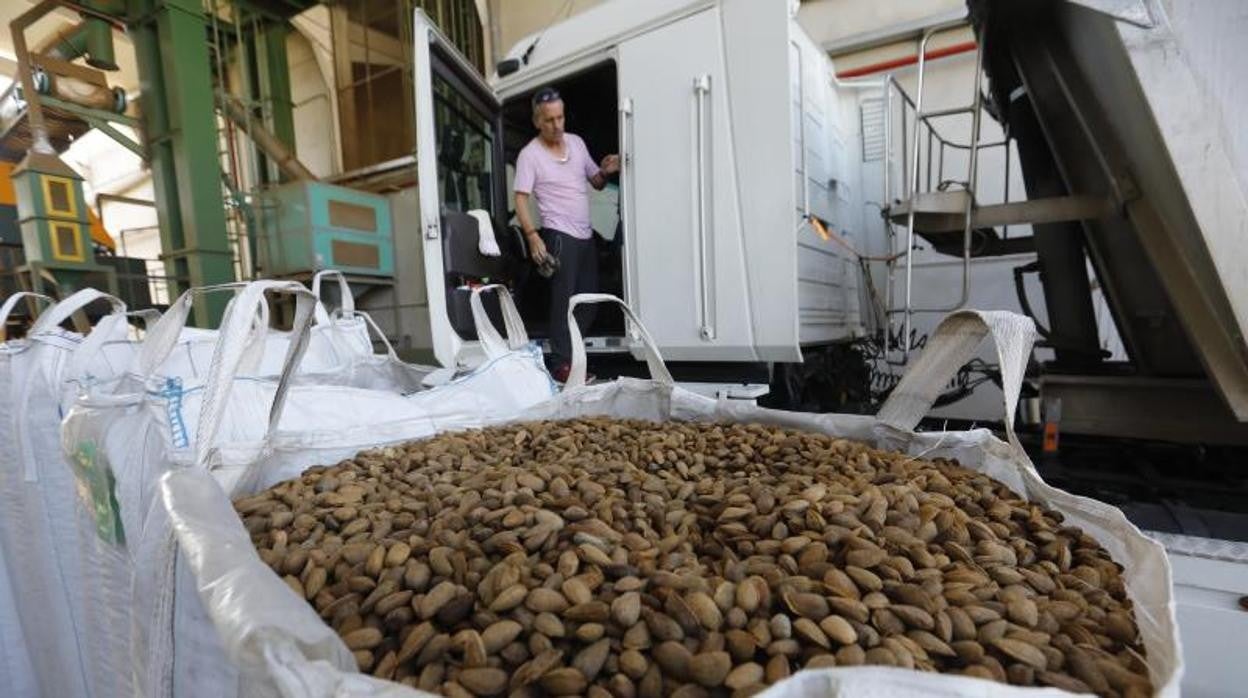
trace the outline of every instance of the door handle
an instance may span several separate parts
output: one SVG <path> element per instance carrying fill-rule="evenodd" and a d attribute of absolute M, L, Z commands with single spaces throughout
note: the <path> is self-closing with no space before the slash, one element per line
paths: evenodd
<path fill-rule="evenodd" d="M 633 131 L 634 105 L 631 97 L 625 97 L 620 101 L 619 109 L 621 117 L 620 152 L 621 169 L 620 178 L 621 186 L 619 195 L 621 199 L 619 208 L 621 219 L 621 233 L 624 237 L 624 242 L 621 246 L 621 254 L 624 298 L 626 302 L 640 315 L 640 305 L 633 274 L 633 266 L 631 260 L 631 250 L 636 240 L 636 232 L 633 228 L 634 217 L 632 209 L 635 197 L 633 190 Z M 631 322 L 627 322 L 629 336 L 635 339 L 638 335 Z"/>
<path fill-rule="evenodd" d="M 707 121 L 710 115 L 707 105 L 711 87 L 711 75 L 705 74 L 693 78 L 693 90 L 695 109 L 694 165 L 695 183 L 695 210 L 700 291 L 700 337 L 705 341 L 712 341 L 716 338 L 714 297 L 711 285 L 713 271 L 711 241 L 709 232 L 710 216 L 708 205 L 710 182 L 707 170 L 708 149 L 707 144 L 708 133 Z"/>

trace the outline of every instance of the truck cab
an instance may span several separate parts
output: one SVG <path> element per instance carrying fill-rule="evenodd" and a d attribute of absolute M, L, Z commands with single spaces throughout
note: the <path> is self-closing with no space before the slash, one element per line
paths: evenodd
<path fill-rule="evenodd" d="M 617 294 L 631 304 L 669 361 L 774 363 L 801 361 L 804 348 L 860 337 L 868 329 L 861 308 L 862 271 L 855 254 L 883 231 L 863 211 L 857 89 L 837 84 L 829 60 L 797 24 L 789 4 L 746 0 L 639 0 L 602 4 L 520 41 L 508 54 L 510 71 L 486 83 L 419 11 L 416 15 L 414 65 L 420 209 L 434 351 L 443 365 L 471 363 L 477 352 L 467 309 L 468 285 L 487 280 L 511 285 L 532 337 L 547 336 L 545 281 L 535 272 L 514 222 L 512 181 L 517 153 L 535 136 L 529 97 L 542 86 L 555 86 L 565 102 L 568 132 L 582 136 L 594 160 L 619 152 L 623 169 L 592 201 L 603 291 Z M 633 344 L 622 316 L 602 313 L 585 333 L 591 351 L 628 352 Z M 477 250 L 480 225 L 471 210 L 484 211 L 503 255 L 487 258 Z"/>

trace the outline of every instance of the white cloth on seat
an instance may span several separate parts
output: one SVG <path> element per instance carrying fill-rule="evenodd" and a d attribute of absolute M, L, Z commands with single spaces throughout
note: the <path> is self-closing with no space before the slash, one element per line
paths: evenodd
<path fill-rule="evenodd" d="M 483 256 L 496 257 L 501 256 L 501 250 L 496 239 L 492 222 L 487 211 L 480 209 L 476 209 L 466 212 L 476 220 L 478 228 L 478 250 Z"/>

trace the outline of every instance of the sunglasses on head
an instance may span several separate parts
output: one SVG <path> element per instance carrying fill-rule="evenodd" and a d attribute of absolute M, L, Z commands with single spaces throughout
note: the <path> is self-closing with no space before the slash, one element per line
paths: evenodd
<path fill-rule="evenodd" d="M 535 94 L 532 100 L 533 107 L 543 104 L 561 100 L 561 97 L 558 91 L 552 88 L 544 88 Z"/>

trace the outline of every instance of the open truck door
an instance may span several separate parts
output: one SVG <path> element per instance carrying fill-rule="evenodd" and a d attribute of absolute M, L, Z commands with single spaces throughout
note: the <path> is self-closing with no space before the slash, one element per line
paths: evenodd
<path fill-rule="evenodd" d="M 516 264 L 516 251 L 507 244 L 505 187 L 501 108 L 498 98 L 473 67 L 419 8 L 414 15 L 413 88 L 415 101 L 417 174 L 420 220 L 433 347 L 437 360 L 446 367 L 472 362 L 478 351 L 468 303 L 470 292 L 447 281 L 460 275 L 481 280 L 506 281 L 509 264 Z M 484 210 L 505 254 L 499 258 L 485 258 L 476 254 L 478 220 L 467 212 Z"/>

